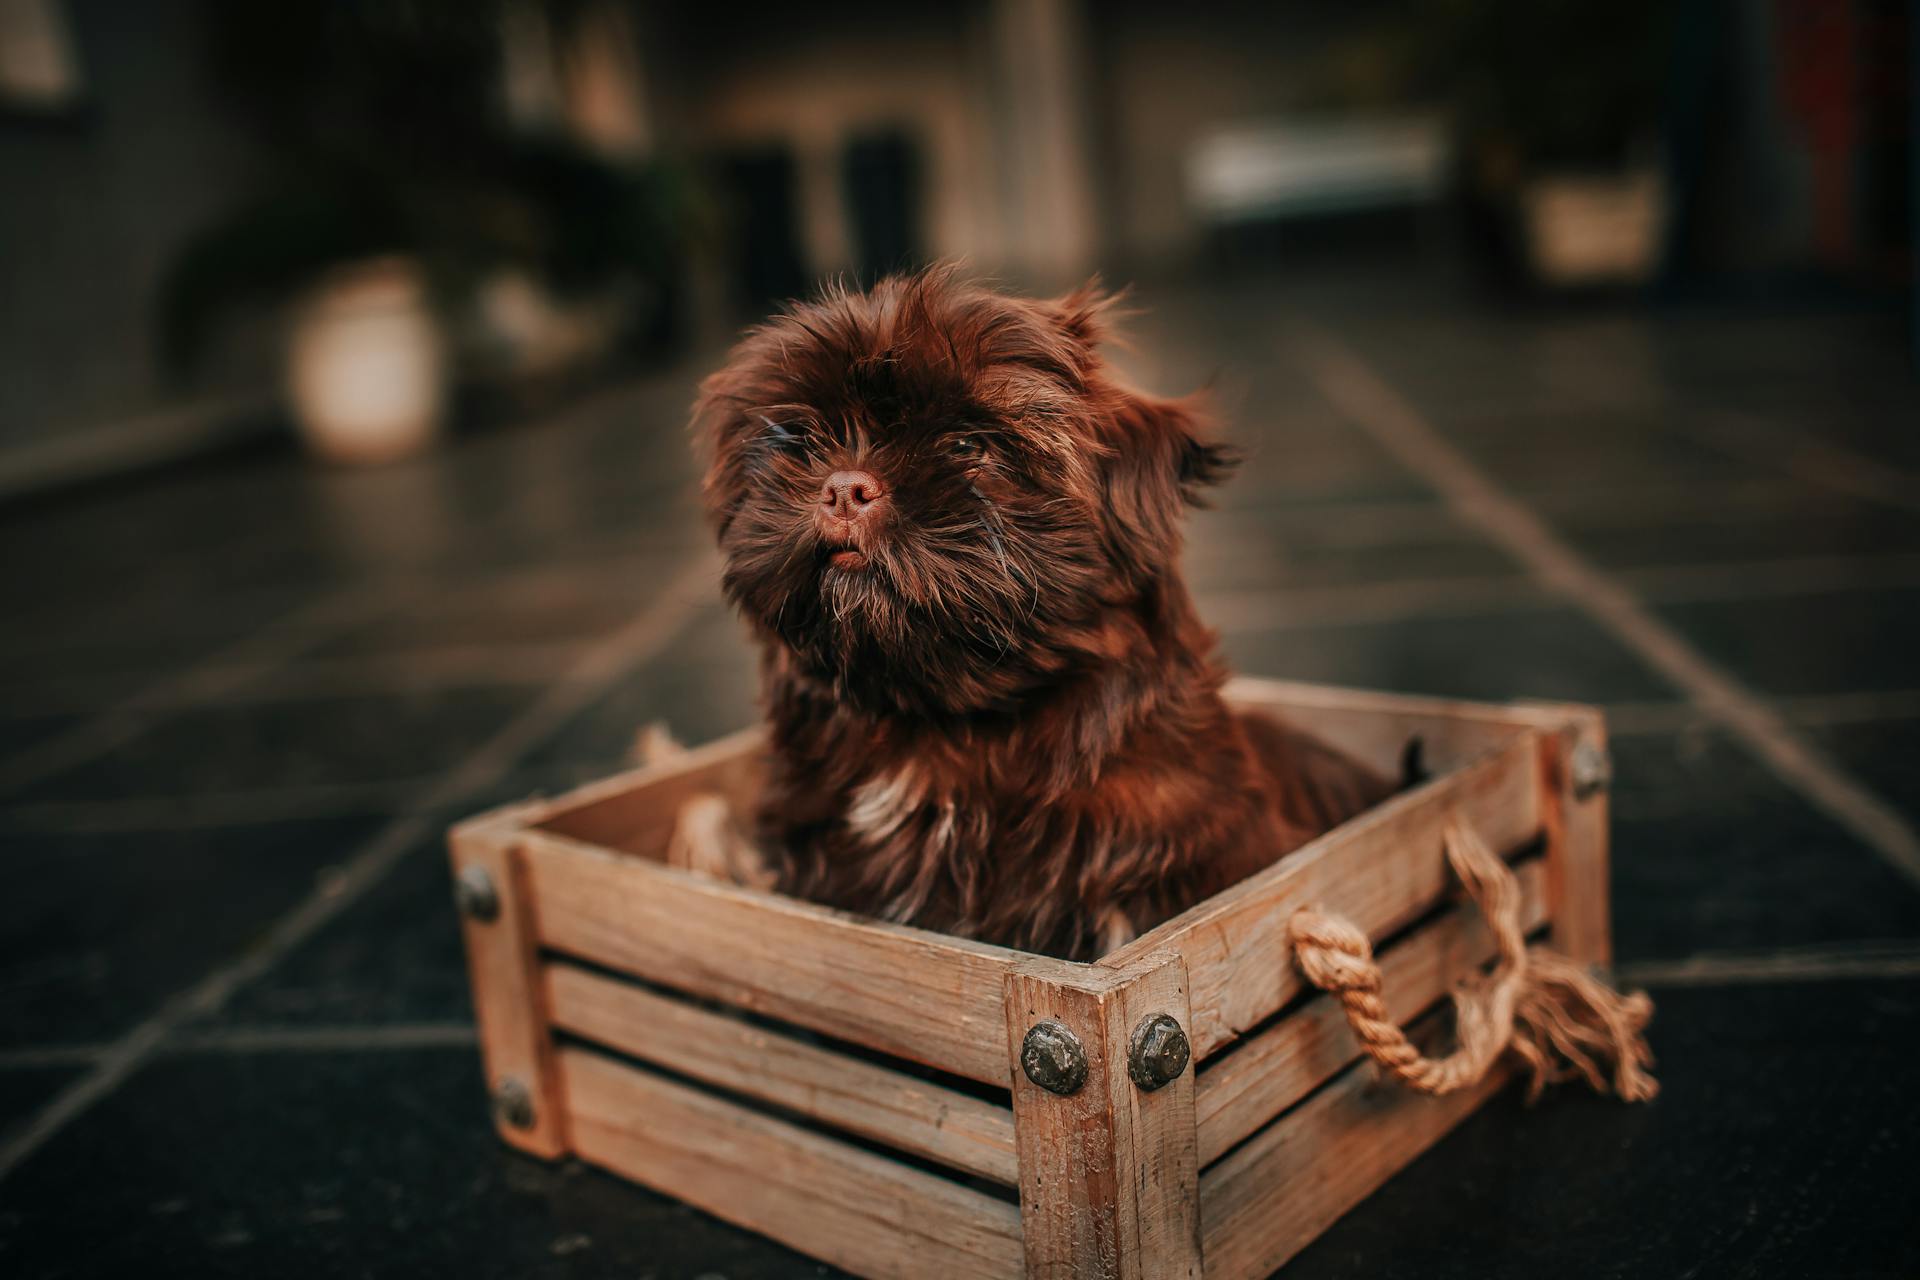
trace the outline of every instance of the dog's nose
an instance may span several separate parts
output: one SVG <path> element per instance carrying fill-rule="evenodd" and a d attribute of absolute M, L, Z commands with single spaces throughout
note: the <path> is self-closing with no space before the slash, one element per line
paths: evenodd
<path fill-rule="evenodd" d="M 879 480 L 870 472 L 859 470 L 846 470 L 833 473 L 826 482 L 821 495 L 821 503 L 834 516 L 849 521 L 861 518 L 885 497 L 885 490 Z"/>

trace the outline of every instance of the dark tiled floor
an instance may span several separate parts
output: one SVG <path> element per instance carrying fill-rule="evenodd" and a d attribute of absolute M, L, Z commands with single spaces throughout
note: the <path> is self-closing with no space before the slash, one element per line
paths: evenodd
<path fill-rule="evenodd" d="M 0 590 L 20 607 L 0 643 L 0 780 L 155 686 L 183 696 L 91 753 L 0 796 L 0 1142 L 87 1075 L 73 1048 L 112 1042 L 227 965 L 266 955 L 262 974 L 191 1018 L 0 1183 L 0 1271 L 9 1276 L 204 1275 L 809 1276 L 814 1263 L 575 1164 L 547 1168 L 506 1153 L 485 1124 L 465 979 L 438 833 L 457 813 L 600 776 L 626 763 L 639 725 L 660 719 L 693 743 L 753 722 L 754 661 L 710 586 L 630 663 L 478 770 L 449 809 L 445 779 L 527 715 L 597 642 L 646 609 L 705 543 L 681 421 L 700 360 L 682 369 L 564 407 L 543 423 L 466 438 L 433 459 L 375 474 L 315 470 L 270 450 L 0 514 Z M 1189 575 L 1226 624 L 1226 651 L 1247 672 L 1481 698 L 1552 697 L 1631 705 L 1641 721 L 1678 725 L 1677 691 L 1581 602 L 1550 593 L 1325 396 L 1298 333 L 1333 334 L 1576 551 L 1622 578 L 1706 658 L 1767 697 L 1846 695 L 1843 717 L 1796 700 L 1808 739 L 1911 821 L 1920 817 L 1913 702 L 1877 696 L 1912 690 L 1920 511 L 1894 480 L 1920 475 L 1919 397 L 1890 330 L 1856 313 L 1485 312 L 1442 285 L 1352 275 L 1142 288 L 1134 371 L 1170 393 L 1206 382 L 1252 460 L 1193 529 Z M 1726 732 L 1657 728 L 1616 740 L 1614 910 L 1620 959 L 1655 977 L 1662 1099 L 1639 1110 L 1565 1093 L 1536 1108 L 1495 1103 L 1307 1250 L 1297 1275 L 1908 1275 L 1918 1259 L 1908 1167 L 1920 1130 L 1906 1065 L 1920 1044 L 1912 963 L 1920 953 L 1920 889 Z M 1893 956 L 1885 976 L 1822 981 L 1808 956 Z M 381 847 L 399 854 L 362 894 L 337 898 L 340 870 Z M 283 950 L 258 950 L 301 903 L 332 914 Z M 331 1050 L 288 1045 L 294 1033 L 333 1036 Z"/>
<path fill-rule="evenodd" d="M 1510 1095 L 1489 1106 L 1305 1252 L 1287 1275 L 1396 1277 L 1679 1276 L 1893 1276 L 1910 1274 L 1920 1241 L 1910 1169 L 1914 1119 L 1902 1064 L 1920 1008 L 1920 983 L 1885 982 L 1660 992 L 1658 1032 L 1662 1094 L 1650 1108 L 1635 1112 L 1595 1098 L 1564 1096 L 1530 1109 Z"/>
<path fill-rule="evenodd" d="M 1920 588 L 1820 593 L 1813 598 L 1663 604 L 1661 612 L 1695 643 L 1743 681 L 1764 692 L 1783 695 L 1849 692 L 1864 689 L 1908 687 L 1916 680 L 1916 658 L 1920 658 Z M 1819 643 L 1809 643 L 1809 633 L 1819 638 Z"/>
<path fill-rule="evenodd" d="M 338 918 L 281 961 L 270 974 L 245 989 L 217 1016 L 222 1026 L 385 1026 L 393 1024 L 463 1022 L 472 1019 L 468 980 L 456 916 L 451 912 L 447 854 L 437 833 L 409 850 L 393 871 L 360 902 L 349 916 Z M 537 788 L 515 785 L 511 791 L 520 795 Z"/>
<path fill-rule="evenodd" d="M 316 891 L 323 876 L 378 825 L 378 819 L 363 817 L 194 829 L 72 833 L 0 828 L 0 865 L 11 888 L 0 900 L 0 933 L 7 957 L 0 978 L 0 1048 L 94 1041 L 124 1034 L 171 996 L 251 944 L 266 925 Z"/>
<path fill-rule="evenodd" d="M 367 694 L 265 704 L 249 703 L 182 710 L 123 746 L 31 788 L 21 799 L 77 801 L 98 797 L 187 797 L 199 792 L 227 792 L 431 777 L 455 765 L 468 750 L 534 696 L 533 688 L 408 691 L 386 696 Z"/>
<path fill-rule="evenodd" d="M 1280 632 L 1228 635 L 1224 647 L 1235 668 L 1249 673 L 1475 699 L 1506 700 L 1522 689 L 1528 697 L 1593 702 L 1656 700 L 1675 696 L 1666 683 L 1585 617 L 1569 608 L 1463 617 L 1435 616 L 1416 620 L 1295 629 Z"/>
<path fill-rule="evenodd" d="M 1613 744 L 1617 775 L 1613 813 L 1614 933 L 1617 952 L 1623 962 L 1677 956 L 1693 951 L 1764 950 L 1878 938 L 1920 938 L 1920 895 L 1901 875 L 1720 735 L 1690 735 L 1622 738 Z"/>
<path fill-rule="evenodd" d="M 473 1050 L 371 1053 L 183 1055 L 158 1062 L 78 1124 L 31 1169 L 32 1192 L 0 1208 L 0 1260 L 14 1276 L 129 1275 L 201 1277 L 483 1274 L 502 1277 L 688 1276 L 711 1272 L 743 1279 L 818 1275 L 815 1264 L 644 1191 L 575 1165 L 549 1167 L 502 1155 L 489 1128 L 472 1122 L 485 1092 Z"/>
<path fill-rule="evenodd" d="M 1920 719 L 1892 719 L 1883 721 L 1830 726 L 1819 730 L 1814 736 L 1876 792 L 1905 812 L 1911 821 L 1920 822 Z"/>

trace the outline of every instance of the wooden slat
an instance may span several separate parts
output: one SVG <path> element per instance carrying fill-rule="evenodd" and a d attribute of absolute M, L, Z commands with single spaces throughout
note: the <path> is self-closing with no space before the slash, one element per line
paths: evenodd
<path fill-rule="evenodd" d="M 1498 1065 L 1481 1084 L 1438 1099 L 1415 1094 L 1390 1079 L 1379 1079 L 1371 1063 L 1357 1063 L 1328 1087 L 1201 1175 L 1203 1236 L 1208 1279 L 1268 1276 L 1491 1097 L 1507 1081 L 1511 1069 Z"/>
<path fill-rule="evenodd" d="M 1348 689 L 1285 681 L 1240 677 L 1230 680 L 1223 693 L 1239 709 L 1260 709 L 1281 717 L 1389 773 L 1397 772 L 1407 740 L 1416 733 L 1422 738 L 1424 763 L 1435 774 L 1457 768 L 1510 744 L 1527 729 L 1551 729 L 1590 709 L 1573 705 L 1540 703 L 1488 704 L 1421 696 Z"/>
<path fill-rule="evenodd" d="M 866 920 L 776 895 L 765 894 L 534 831 L 523 838 L 539 940 L 550 949 L 671 988 L 719 1000 L 968 1078 L 1003 1086 L 1008 1083 L 1004 976 L 1027 957 L 1004 948 Z"/>
<path fill-rule="evenodd" d="M 1016 1056 L 1029 1028 L 1042 1019 L 1067 1026 L 1084 1047 L 1088 1070 L 1084 1086 L 1066 1097 L 1050 1093 L 1014 1071 L 1013 1097 L 1019 1150 L 1021 1206 L 1028 1277 L 1098 1276 L 1108 1280 L 1198 1280 L 1200 1273 L 1199 1208 L 1192 1068 L 1157 1091 L 1142 1091 L 1129 1077 L 1127 1056 L 1132 1029 L 1151 1014 L 1164 1013 L 1186 1026 L 1188 1014 L 1185 974 L 1177 956 L 1161 954 L 1073 985 L 1052 968 L 1026 968 L 1008 978 L 1009 1041 Z"/>
<path fill-rule="evenodd" d="M 585 1159 L 846 1270 L 873 1277 L 1016 1277 L 1023 1271 L 1018 1209 L 984 1194 L 575 1047 L 562 1047 L 557 1055 L 577 1154 Z"/>
<path fill-rule="evenodd" d="M 1338 1001 L 1324 994 L 1311 999 L 1201 1073 L 1195 1086 L 1199 1161 L 1205 1167 L 1357 1059 L 1361 1052 Z M 1446 995 L 1463 976 L 1496 957 L 1496 943 L 1473 905 L 1463 903 L 1378 955 L 1390 1016 L 1406 1024 Z M 1536 857 L 1515 868 L 1522 888 L 1522 928 L 1530 933 L 1546 922 L 1545 865 Z"/>
<path fill-rule="evenodd" d="M 552 1035 L 542 1007 L 534 927 L 523 866 L 516 845 L 528 806 L 513 806 L 474 818 L 454 827 L 447 837 L 453 873 L 483 872 L 494 890 L 499 910 L 491 921 L 462 915 L 461 927 L 488 1090 L 496 1097 L 508 1082 L 523 1088 L 531 1105 L 531 1123 L 511 1125 L 496 1106 L 493 1120 L 503 1140 L 529 1153 L 549 1159 L 565 1154 L 568 1148 L 564 1117 L 552 1060 Z"/>
<path fill-rule="evenodd" d="M 555 834 L 609 849 L 661 859 L 683 802 L 698 793 L 717 793 L 731 800 L 739 812 L 748 812 L 761 783 L 766 730 L 756 727 L 732 734 L 669 760 L 628 771 L 586 785 L 545 803 L 528 822 Z"/>
<path fill-rule="evenodd" d="M 1012 1110 L 921 1079 L 755 1026 L 556 960 L 545 967 L 546 1006 L 556 1027 L 727 1091 L 761 1100 L 858 1135 L 1006 1185 L 1018 1185 Z"/>
<path fill-rule="evenodd" d="M 1195 1052 L 1201 1060 L 1299 995 L 1303 984 L 1288 954 L 1287 921 L 1298 907 L 1317 903 L 1351 920 L 1376 940 L 1418 918 L 1440 901 L 1452 882 L 1440 840 L 1447 820 L 1455 815 L 1468 822 L 1495 851 L 1512 852 L 1539 834 L 1541 827 L 1536 734 L 1528 730 L 1506 747 L 1476 763 L 1395 798 L 1303 847 L 1277 864 L 1146 933 L 1106 959 L 1119 965 L 1166 948 L 1183 956 L 1191 985 Z"/>

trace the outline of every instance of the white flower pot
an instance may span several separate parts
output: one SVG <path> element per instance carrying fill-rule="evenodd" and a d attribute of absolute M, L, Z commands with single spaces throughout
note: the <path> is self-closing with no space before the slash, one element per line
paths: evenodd
<path fill-rule="evenodd" d="M 419 265 L 405 258 L 372 259 L 329 274 L 296 309 L 288 344 L 287 377 L 294 415 L 308 449 L 326 461 L 371 466 L 411 456 L 430 448 L 440 433 L 446 405 L 447 353 L 441 325 L 430 304 Z"/>
<path fill-rule="evenodd" d="M 1657 264 L 1665 213 L 1665 185 L 1658 171 L 1640 170 L 1609 176 L 1547 176 L 1528 181 L 1523 191 L 1523 213 L 1529 259 L 1535 278 L 1558 287 L 1640 283 L 1650 278 Z"/>

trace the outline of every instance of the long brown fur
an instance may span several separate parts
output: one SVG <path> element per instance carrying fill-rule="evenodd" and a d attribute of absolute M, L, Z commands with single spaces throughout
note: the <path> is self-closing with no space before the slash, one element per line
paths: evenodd
<path fill-rule="evenodd" d="M 1177 569 L 1184 508 L 1231 471 L 1235 457 L 1210 435 L 1194 403 L 1152 397 L 1123 385 L 1098 352 L 1110 299 L 1091 287 L 1054 302 L 1012 298 L 938 270 L 884 280 L 869 293 L 833 290 L 752 330 L 702 389 L 693 419 L 709 461 L 705 494 L 726 564 L 723 586 L 759 642 L 774 757 L 756 825 L 786 892 L 883 918 L 1080 959 L 1242 878 L 1392 792 L 1392 781 L 1283 723 L 1235 717 L 1218 694 L 1225 676 Z M 878 478 L 886 500 L 854 526 L 834 519 L 823 485 L 849 467 Z"/>

